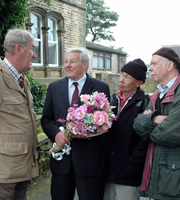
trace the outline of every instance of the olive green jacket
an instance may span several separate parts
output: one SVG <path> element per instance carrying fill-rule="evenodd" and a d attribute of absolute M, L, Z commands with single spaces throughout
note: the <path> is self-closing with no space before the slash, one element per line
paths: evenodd
<path fill-rule="evenodd" d="M 147 109 L 151 109 L 153 112 L 150 114 L 139 114 L 134 122 L 134 128 L 137 134 L 144 140 L 149 140 L 154 143 L 154 152 L 152 156 L 151 163 L 151 173 L 148 186 L 143 193 L 144 196 L 150 197 L 154 199 L 163 200 L 180 200 L 180 84 L 180 74 L 173 85 L 169 90 L 165 96 L 161 104 L 162 109 L 161 114 L 167 115 L 167 117 L 161 124 L 157 125 L 153 124 L 152 117 L 159 114 L 155 109 L 155 102 L 160 92 L 157 92 L 149 98 L 151 99 Z M 146 160 L 147 162 L 148 156 Z"/>

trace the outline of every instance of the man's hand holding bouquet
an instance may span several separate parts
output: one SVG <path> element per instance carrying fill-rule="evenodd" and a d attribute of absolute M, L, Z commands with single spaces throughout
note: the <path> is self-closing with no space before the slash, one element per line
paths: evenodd
<path fill-rule="evenodd" d="M 109 102 L 105 94 L 103 93 L 94 92 L 92 95 L 86 94 L 80 96 L 80 100 L 82 104 L 83 105 L 77 106 L 79 105 L 73 105 L 75 106 L 68 109 L 68 113 L 66 119 L 58 119 L 57 121 L 61 122 L 62 123 L 66 123 L 66 128 L 64 131 L 64 127 L 61 126 L 60 129 L 61 132 L 64 132 L 65 136 L 70 140 L 75 137 L 80 138 L 87 138 L 100 135 L 108 131 L 109 128 L 111 128 L 113 120 L 117 119 L 116 118 L 116 117 L 112 111 L 112 107 Z M 54 142 L 53 146 L 50 151 L 52 152 L 52 156 L 57 160 L 61 160 L 63 158 L 63 154 L 67 153 L 67 156 L 70 152 L 71 148 L 69 144 L 65 144 L 65 147 L 59 146 L 55 143 Z"/>

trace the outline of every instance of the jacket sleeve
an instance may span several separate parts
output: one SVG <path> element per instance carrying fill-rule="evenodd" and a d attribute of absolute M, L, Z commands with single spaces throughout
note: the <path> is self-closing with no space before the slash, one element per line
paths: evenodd
<path fill-rule="evenodd" d="M 174 146 L 179 146 L 180 144 L 180 121 L 179 123 L 180 117 L 180 96 L 177 96 L 174 101 L 171 105 L 169 111 L 167 111 L 167 117 L 160 125 L 156 125 L 152 132 L 150 134 L 150 139 L 154 142 L 163 145 L 171 147 Z"/>
<path fill-rule="evenodd" d="M 142 138 L 143 141 L 148 141 L 150 136 L 150 134 L 156 125 L 152 122 L 151 117 L 152 119 L 152 115 L 154 115 L 154 112 L 153 112 L 149 114 L 144 114 L 142 113 L 137 115 L 137 116 L 134 120 L 133 127 L 138 136 Z M 152 105 L 150 101 L 146 109 L 148 109 L 152 110 Z"/>
<path fill-rule="evenodd" d="M 146 154 L 147 148 L 150 141 L 149 139 L 143 140 L 144 139 L 140 137 L 135 134 L 137 138 L 137 140 L 136 147 L 133 149 L 132 154 L 130 158 L 131 161 L 136 162 L 144 162 L 144 161 Z M 140 113 L 141 113 L 147 108 L 149 101 L 149 95 L 146 95 L 144 101 L 142 105 L 142 109 Z"/>
<path fill-rule="evenodd" d="M 134 122 L 134 129 L 138 135 L 144 139 L 147 139 L 148 137 L 154 142 L 158 144 L 171 147 L 180 145 L 180 125 L 179 121 L 180 117 L 180 96 L 178 96 L 171 105 L 171 106 L 167 114 L 167 117 L 161 124 L 157 125 L 153 124 L 152 119 L 151 121 L 153 113 L 145 115 L 142 114 L 137 117 Z"/>
<path fill-rule="evenodd" d="M 52 97 L 53 93 L 52 95 L 51 85 L 49 85 L 47 92 L 46 98 L 45 102 L 42 116 L 41 123 L 43 130 L 52 142 L 56 141 L 55 140 L 55 137 L 56 135 L 59 131 L 59 129 L 56 122 L 55 121 L 55 114 L 54 114 L 52 106 L 53 106 L 52 99 Z"/>

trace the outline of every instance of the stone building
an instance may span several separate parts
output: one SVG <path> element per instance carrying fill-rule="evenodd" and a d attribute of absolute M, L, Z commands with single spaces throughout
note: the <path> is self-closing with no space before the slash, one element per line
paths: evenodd
<path fill-rule="evenodd" d="M 103 46 L 88 42 L 86 43 L 85 37 L 86 27 L 85 21 L 86 11 L 86 0 L 51 0 L 51 4 L 49 8 L 42 0 L 31 0 L 29 4 L 29 21 L 27 25 L 27 29 L 32 32 L 33 36 L 35 37 L 37 58 L 33 60 L 32 69 L 29 73 L 39 82 L 47 85 L 51 82 L 57 79 L 64 77 L 65 75 L 63 67 L 64 61 L 64 52 L 70 47 L 80 46 L 83 47 L 87 47 L 90 51 L 92 57 L 92 61 L 88 71 L 92 76 L 103 80 L 110 84 L 114 85 L 117 81 L 117 76 L 119 78 L 119 72 L 122 67 L 126 62 L 126 53 Z"/>
<path fill-rule="evenodd" d="M 63 63 L 64 65 L 64 53 L 67 48 L 74 46 L 85 46 L 85 0 L 51 0 L 51 6 L 49 7 L 43 2 L 39 0 L 31 0 L 29 6 L 30 13 L 29 18 L 29 22 L 26 27 L 31 31 L 35 39 L 37 58 L 33 60 L 32 69 L 29 74 L 42 83 L 47 83 L 64 76 Z"/>
<path fill-rule="evenodd" d="M 90 42 L 86 42 L 86 47 L 90 52 L 91 56 L 91 60 L 90 65 L 88 71 L 89 74 L 94 77 L 104 81 L 110 86 L 111 92 L 112 93 L 116 92 L 119 88 L 118 86 L 119 84 L 119 74 L 122 68 L 126 63 L 126 53 L 121 51 L 94 43 Z"/>

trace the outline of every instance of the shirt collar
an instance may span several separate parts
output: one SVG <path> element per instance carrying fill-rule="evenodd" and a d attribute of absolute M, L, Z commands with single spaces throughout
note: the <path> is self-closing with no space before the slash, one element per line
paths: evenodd
<path fill-rule="evenodd" d="M 119 99 L 125 101 L 132 98 L 132 96 L 136 93 L 137 89 L 136 90 L 132 92 L 129 96 L 124 98 L 122 95 L 124 94 L 120 91 L 118 95 Z"/>
<path fill-rule="evenodd" d="M 13 68 L 13 66 L 7 59 L 6 57 L 3 61 L 11 73 L 13 77 L 14 77 L 17 82 L 18 82 L 21 75 L 16 69 L 14 66 Z"/>
<path fill-rule="evenodd" d="M 69 86 L 71 87 L 72 86 L 74 82 L 78 82 L 78 86 L 80 86 L 82 88 L 86 80 L 87 75 L 85 73 L 84 76 L 77 81 L 75 81 L 71 79 L 69 79 Z"/>
<path fill-rule="evenodd" d="M 157 85 L 157 87 L 160 93 L 159 97 L 160 99 L 164 96 L 174 83 L 177 77 L 177 75 L 175 78 L 170 81 L 167 85 L 163 87 L 162 84 Z"/>

